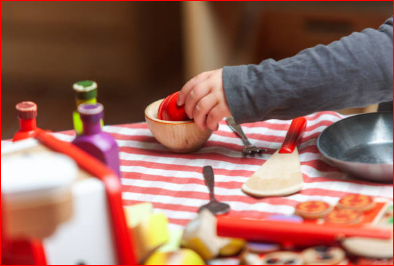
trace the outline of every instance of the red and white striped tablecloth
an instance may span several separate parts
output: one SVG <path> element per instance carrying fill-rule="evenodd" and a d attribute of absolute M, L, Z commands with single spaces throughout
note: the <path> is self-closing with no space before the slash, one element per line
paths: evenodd
<path fill-rule="evenodd" d="M 297 203 L 309 200 L 322 200 L 335 204 L 342 197 L 350 193 L 361 193 L 366 195 L 393 198 L 393 185 L 384 185 L 351 179 L 334 166 L 327 163 L 319 153 L 316 145 L 319 134 L 328 126 L 345 117 L 335 112 L 320 112 L 306 117 L 307 121 L 307 127 L 299 147 L 300 159 L 304 182 L 303 190 L 298 193 L 284 197 L 273 197 L 258 199 L 248 196 L 241 191 L 241 186 L 270 156 L 274 151 L 278 149 L 283 141 L 291 121 L 273 120 L 261 122 L 242 124 L 243 130 L 253 144 L 260 147 L 269 148 L 269 152 L 259 155 L 244 157 L 241 152 L 243 145 L 241 140 L 233 133 L 224 120 L 220 122 L 219 130 L 214 132 L 206 144 L 198 151 L 186 154 L 177 154 L 169 151 L 155 140 L 145 123 L 139 123 L 111 126 L 106 126 L 105 131 L 112 134 L 120 147 L 120 153 L 124 204 L 129 205 L 142 202 L 151 202 L 156 210 L 165 213 L 173 227 L 183 226 L 197 215 L 198 208 L 202 205 L 207 203 L 209 197 L 208 190 L 203 180 L 202 171 L 203 166 L 209 165 L 213 167 L 215 175 L 215 193 L 218 200 L 228 203 L 231 207 L 231 215 L 255 218 L 263 218 L 271 214 L 292 214 Z M 63 139 L 71 140 L 70 132 L 55 134 Z"/>

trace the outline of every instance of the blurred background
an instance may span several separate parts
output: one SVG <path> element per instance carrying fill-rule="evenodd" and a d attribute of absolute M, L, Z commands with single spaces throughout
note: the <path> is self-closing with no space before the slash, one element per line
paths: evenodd
<path fill-rule="evenodd" d="M 55 131 L 72 129 L 72 111 L 76 108 L 72 86 L 75 81 L 90 79 L 98 82 L 98 100 L 105 105 L 105 124 L 123 124 L 144 121 L 144 108 L 150 103 L 180 89 L 185 82 L 198 73 L 228 65 L 255 63 L 267 58 L 280 59 L 294 55 L 303 49 L 322 43 L 327 44 L 353 32 L 369 27 L 377 28 L 392 14 L 393 2 L 372 2 L 79 2 L 2 2 L 1 7 L 1 55 L 1 139 L 11 138 L 18 126 L 15 110 L 15 103 L 25 100 L 35 101 L 38 106 L 38 127 Z M 376 106 L 345 110 L 344 113 L 374 111 Z"/>

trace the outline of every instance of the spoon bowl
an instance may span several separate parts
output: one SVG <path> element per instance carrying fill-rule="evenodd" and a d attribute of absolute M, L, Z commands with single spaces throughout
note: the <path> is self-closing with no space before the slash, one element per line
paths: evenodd
<path fill-rule="evenodd" d="M 204 209 L 207 209 L 213 213 L 213 214 L 218 215 L 224 214 L 230 211 L 230 207 L 228 204 L 214 200 L 215 201 L 210 201 L 209 203 L 204 205 L 199 208 L 199 212 L 200 212 Z"/>
<path fill-rule="evenodd" d="M 202 209 L 207 209 L 215 215 L 225 214 L 226 213 L 230 211 L 230 207 L 228 204 L 217 201 L 214 196 L 214 174 L 213 170 L 211 166 L 204 166 L 203 169 L 203 174 L 205 182 L 209 190 L 210 194 L 210 202 L 200 207 L 199 211 L 204 210 Z"/>

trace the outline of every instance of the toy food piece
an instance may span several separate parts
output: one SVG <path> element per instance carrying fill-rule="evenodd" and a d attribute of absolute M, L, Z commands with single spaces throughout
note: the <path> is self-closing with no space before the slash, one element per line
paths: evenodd
<path fill-rule="evenodd" d="M 383 215 L 381 217 L 377 222 L 377 226 L 383 228 L 393 228 L 393 204 L 389 205 L 388 206 L 384 211 Z"/>
<path fill-rule="evenodd" d="M 179 95 L 179 91 L 178 91 L 165 98 L 160 105 L 158 110 L 158 114 L 157 117 L 162 120 L 175 121 L 186 121 L 190 120 L 186 113 L 184 106 L 178 106 L 177 104 L 177 100 Z"/>
<path fill-rule="evenodd" d="M 137 254 L 140 254 L 140 261 L 144 261 L 152 252 L 161 246 L 168 242 L 169 238 L 168 229 L 167 230 L 168 223 L 167 219 L 163 213 L 155 213 L 150 216 L 148 220 L 144 220 L 143 222 L 136 226 L 133 232 L 137 240 Z"/>
<path fill-rule="evenodd" d="M 207 265 L 240 265 L 240 259 L 241 258 L 232 256 L 233 257 L 219 257 L 211 260 L 207 262 Z"/>
<path fill-rule="evenodd" d="M 147 220 L 152 215 L 153 211 L 153 205 L 150 203 L 138 203 L 140 204 L 136 204 L 128 206 L 124 206 L 125 215 L 126 215 L 127 224 L 129 228 L 133 228 L 135 227 L 143 221 Z"/>
<path fill-rule="evenodd" d="M 357 256 L 373 258 L 381 258 L 383 259 L 388 258 L 393 259 L 393 237 L 388 240 L 375 239 L 358 237 L 351 237 L 346 239 L 342 242 L 342 246 L 350 253 Z M 379 228 L 393 228 L 392 224 L 388 224 L 386 215 L 382 215 L 381 218 L 372 225 Z M 384 214 L 390 214 L 390 205 L 384 210 Z"/>
<path fill-rule="evenodd" d="M 362 258 L 358 258 L 356 262 L 356 265 L 393 265 L 393 259 L 380 259 Z"/>
<path fill-rule="evenodd" d="M 302 265 L 304 261 L 303 260 L 302 256 L 298 254 L 293 252 L 284 251 L 282 252 L 278 252 L 270 253 L 263 257 L 262 264 L 265 265 Z"/>
<path fill-rule="evenodd" d="M 362 220 L 363 216 L 363 215 L 360 211 L 349 209 L 337 209 L 339 210 L 334 210 L 329 213 L 325 216 L 325 222 L 328 223 L 342 225 L 349 225 L 358 223 Z"/>
<path fill-rule="evenodd" d="M 354 255 L 359 256 L 373 258 L 393 258 L 393 237 L 389 240 L 384 240 L 367 238 L 355 237 L 345 239 L 342 243 L 343 248 L 348 252 Z"/>
<path fill-rule="evenodd" d="M 331 211 L 332 211 L 332 206 L 329 204 L 325 202 L 321 201 L 307 201 L 305 202 L 299 203 L 295 208 L 295 214 L 300 216 L 306 219 L 317 219 L 322 218 L 326 215 Z"/>
<path fill-rule="evenodd" d="M 168 230 L 169 234 L 169 238 L 168 242 L 159 248 L 158 251 L 163 252 L 177 251 L 180 248 L 183 231 L 182 229 L 176 229 L 172 228 L 171 230 Z"/>
<path fill-rule="evenodd" d="M 387 212 L 387 213 L 391 215 L 392 217 L 393 215 L 393 204 L 392 204 L 388 207 Z"/>
<path fill-rule="evenodd" d="M 341 263 L 345 258 L 345 253 L 342 249 L 337 247 L 318 246 L 316 247 L 309 248 L 303 251 L 302 254 L 305 264 L 314 265 L 335 265 Z"/>
<path fill-rule="evenodd" d="M 358 194 L 352 194 L 344 197 L 339 200 L 337 204 L 337 208 L 340 209 L 350 209 L 365 212 L 372 209 L 374 207 L 375 203 L 373 198 L 369 196 Z"/>
<path fill-rule="evenodd" d="M 244 248 L 246 241 L 242 239 L 234 238 L 230 238 L 228 243 L 219 250 L 219 255 L 222 256 L 233 256 L 239 253 Z"/>
<path fill-rule="evenodd" d="M 246 251 L 242 253 L 240 257 L 240 265 L 262 265 L 263 263 L 263 261 L 260 256 L 254 253 L 251 253 L 247 251 Z"/>
<path fill-rule="evenodd" d="M 229 243 L 231 241 L 227 238 L 221 238 L 217 236 L 216 225 L 217 221 L 215 216 L 207 209 L 203 209 L 196 218 L 187 224 L 182 237 L 182 245 L 195 251 L 205 260 L 209 260 L 215 257 L 219 254 L 220 249 Z"/>
<path fill-rule="evenodd" d="M 160 213 L 152 213 L 152 205 L 149 203 L 143 203 L 134 205 L 125 207 L 124 206 L 127 222 L 129 229 L 133 231 L 133 235 L 137 250 L 136 251 L 138 260 L 141 262 L 145 261 L 154 251 L 164 244 L 168 242 L 169 236 L 167 227 L 168 225 L 168 221 L 164 214 Z"/>
<path fill-rule="evenodd" d="M 146 260 L 145 265 L 205 265 L 205 263 L 201 257 L 195 252 L 193 250 L 187 249 L 179 249 L 181 250 L 170 252 L 156 252 L 152 255 Z"/>
<path fill-rule="evenodd" d="M 281 250 L 280 249 L 280 245 L 276 244 L 267 243 L 253 242 L 248 242 L 246 245 L 246 250 L 250 252 L 260 254 L 264 254 L 273 252 Z"/>

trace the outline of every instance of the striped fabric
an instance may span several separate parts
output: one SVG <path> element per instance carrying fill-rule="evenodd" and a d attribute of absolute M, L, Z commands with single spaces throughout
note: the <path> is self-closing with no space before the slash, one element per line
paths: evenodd
<path fill-rule="evenodd" d="M 283 141 L 291 121 L 273 120 L 261 122 L 242 124 L 243 130 L 254 145 L 264 148 L 268 148 L 269 152 L 259 155 L 244 157 L 241 152 L 243 145 L 241 140 L 233 133 L 224 120 L 220 122 L 219 130 L 214 132 L 206 144 L 197 152 L 186 154 L 177 154 L 170 152 L 155 140 L 145 123 L 138 123 L 105 127 L 105 131 L 111 133 L 117 141 L 120 148 L 120 153 L 124 204 L 129 205 L 142 202 L 151 202 L 156 210 L 165 213 L 173 227 L 182 227 L 197 215 L 198 208 L 208 202 L 209 195 L 202 176 L 202 168 L 206 165 L 212 165 L 215 175 L 215 193 L 218 200 L 228 203 L 231 207 L 230 215 L 257 218 L 263 218 L 271 214 L 292 214 L 297 203 L 309 200 L 322 200 L 335 204 L 342 197 L 350 193 L 361 193 L 366 195 L 393 198 L 393 190 L 392 185 L 384 185 L 349 179 L 347 175 L 334 166 L 327 163 L 319 153 L 316 144 L 319 134 L 328 126 L 345 117 L 335 112 L 321 112 L 307 116 L 307 127 L 299 147 L 301 167 L 304 179 L 304 187 L 299 193 L 284 197 L 274 197 L 259 199 L 248 196 L 241 191 L 241 186 L 270 156 L 274 151 L 278 149 Z M 55 134 L 65 140 L 72 140 L 72 133 L 72 131 Z"/>

